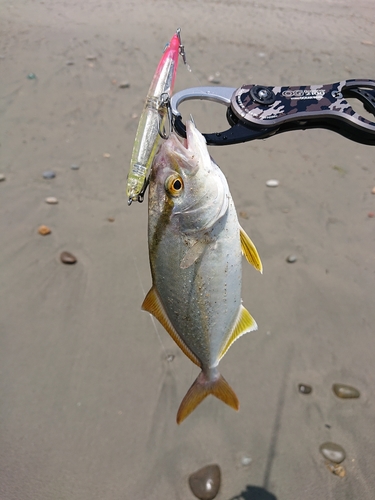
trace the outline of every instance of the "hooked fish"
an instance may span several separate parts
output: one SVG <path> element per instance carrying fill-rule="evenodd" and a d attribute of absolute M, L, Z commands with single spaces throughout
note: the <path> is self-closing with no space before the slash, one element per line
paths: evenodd
<path fill-rule="evenodd" d="M 201 368 L 201 372 L 181 402 L 177 415 L 177 423 L 182 422 L 208 394 L 212 394 L 236 410 L 240 407 L 238 398 L 218 369 L 218 364 L 234 341 L 242 335 L 258 328 L 256 322 L 241 303 L 242 252 L 255 268 L 262 273 L 262 265 L 256 248 L 239 223 L 234 205 L 225 176 L 209 155 L 204 137 L 196 128 L 192 121 L 187 121 L 187 138 L 183 144 L 174 133 L 162 145 L 154 160 L 151 171 L 149 192 L 148 230 L 150 264 L 153 284 L 142 305 L 143 309 L 154 315 L 189 359 Z"/>

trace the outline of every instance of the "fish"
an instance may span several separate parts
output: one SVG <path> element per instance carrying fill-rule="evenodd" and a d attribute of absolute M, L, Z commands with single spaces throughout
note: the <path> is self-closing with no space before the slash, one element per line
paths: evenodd
<path fill-rule="evenodd" d="M 178 29 L 165 48 L 154 75 L 148 92 L 143 110 L 139 121 L 133 148 L 127 182 L 127 193 L 129 206 L 135 200 L 142 201 L 144 188 L 147 187 L 147 181 L 151 165 L 158 147 L 160 138 L 160 132 L 163 128 L 168 112 L 168 103 L 173 91 L 178 64 L 180 54 L 186 64 L 184 48 L 181 42 L 180 29 Z"/>
<path fill-rule="evenodd" d="M 150 178 L 148 204 L 148 240 L 152 285 L 143 302 L 142 309 L 152 314 L 161 324 L 183 352 L 201 371 L 181 402 L 176 419 L 179 425 L 210 393 L 234 409 L 239 410 L 239 401 L 234 391 L 218 370 L 219 363 L 234 341 L 244 334 L 257 329 L 257 324 L 241 301 L 242 255 L 261 273 L 263 269 L 256 247 L 240 225 L 226 178 L 220 169 L 210 156 L 205 139 L 192 120 L 186 122 L 187 137 L 182 143 L 174 131 L 161 146 L 153 162 Z"/>

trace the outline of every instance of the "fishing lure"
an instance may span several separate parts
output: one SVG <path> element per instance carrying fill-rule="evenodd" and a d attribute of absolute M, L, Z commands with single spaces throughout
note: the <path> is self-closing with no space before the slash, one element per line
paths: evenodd
<path fill-rule="evenodd" d="M 186 58 L 184 47 L 181 42 L 180 29 L 178 29 L 167 45 L 160 60 L 153 78 L 147 95 L 145 104 L 140 119 L 135 139 L 127 182 L 127 193 L 129 206 L 134 201 L 143 201 L 144 193 L 147 187 L 149 174 L 152 162 L 155 155 L 160 137 L 167 139 L 169 135 L 171 127 L 171 118 L 169 102 L 173 90 L 178 64 L 179 55 L 181 55 L 186 65 Z M 165 123 L 167 117 L 170 125 L 168 133 L 165 129 Z"/>

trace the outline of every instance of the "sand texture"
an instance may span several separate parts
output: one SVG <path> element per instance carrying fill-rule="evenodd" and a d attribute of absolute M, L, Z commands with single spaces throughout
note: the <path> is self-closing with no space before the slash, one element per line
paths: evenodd
<path fill-rule="evenodd" d="M 241 406 L 238 414 L 214 398 L 207 398 L 181 426 L 175 425 L 176 410 L 198 371 L 148 313 L 141 311 L 141 304 L 151 284 L 147 240 L 147 202 L 127 207 L 126 180 L 139 115 L 162 49 L 179 26 L 192 72 L 180 65 L 175 90 L 209 84 L 208 78 L 216 73 L 221 85 L 238 87 L 243 84 L 286 85 L 324 84 L 352 78 L 375 78 L 375 13 L 372 0 L 229 1 L 105 0 L 0 1 L 0 173 L 6 177 L 0 184 L 0 500 L 193 500 L 188 475 L 208 464 L 218 463 L 223 477 L 218 500 L 373 500 L 375 496 L 375 218 L 368 215 L 375 212 L 375 147 L 357 144 L 327 130 L 298 131 L 236 146 L 210 148 L 210 153 L 226 174 L 241 223 L 256 245 L 264 266 L 263 276 L 244 262 L 242 298 L 260 328 L 235 343 L 220 364 L 221 372 L 237 393 Z M 225 129 L 225 108 L 213 103 L 189 102 L 180 107 L 186 118 L 191 112 L 202 133 Z M 331 472 L 318 447 L 331 441 L 345 448 L 345 478 Z M 339 399 L 332 390 L 333 383 L 349 384 L 361 391 L 358 399 Z M 60 254 L 66 250 L 77 258 L 76 264 L 62 264 Z M 311 394 L 298 393 L 299 383 L 311 385 Z M 43 171 L 55 171 L 55 179 L 43 179 Z M 280 181 L 276 189 L 265 186 L 268 179 Z M 44 236 L 37 231 L 43 224 L 52 231 Z M 57 197 L 58 204 L 44 202 L 47 197 Z M 294 264 L 285 260 L 295 254 Z"/>

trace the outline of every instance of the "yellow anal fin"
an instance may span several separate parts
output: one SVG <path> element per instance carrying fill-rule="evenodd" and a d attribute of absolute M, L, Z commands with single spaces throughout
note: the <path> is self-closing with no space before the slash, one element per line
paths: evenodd
<path fill-rule="evenodd" d="M 263 272 L 263 266 L 256 248 L 254 244 L 246 233 L 240 225 L 240 235 L 241 245 L 242 251 L 248 262 L 254 266 L 258 271 Z"/>
<path fill-rule="evenodd" d="M 251 331 L 257 330 L 257 325 L 255 321 L 245 307 L 241 305 L 240 311 L 236 322 L 229 337 L 219 355 L 219 360 L 224 356 L 230 347 L 238 338 L 247 333 Z"/>
<path fill-rule="evenodd" d="M 233 390 L 221 374 L 213 381 L 207 380 L 206 376 L 203 371 L 202 371 L 189 389 L 182 401 L 178 410 L 176 420 L 179 425 L 210 393 L 237 411 L 239 408 L 239 402 L 237 397 Z"/>
<path fill-rule="evenodd" d="M 190 349 L 186 345 L 180 337 L 175 329 L 171 323 L 165 311 L 158 294 L 155 288 L 153 286 L 149 291 L 144 300 L 142 305 L 142 309 L 148 312 L 154 316 L 161 324 L 180 348 L 189 359 L 198 366 L 201 367 L 201 365 L 198 359 Z"/>

